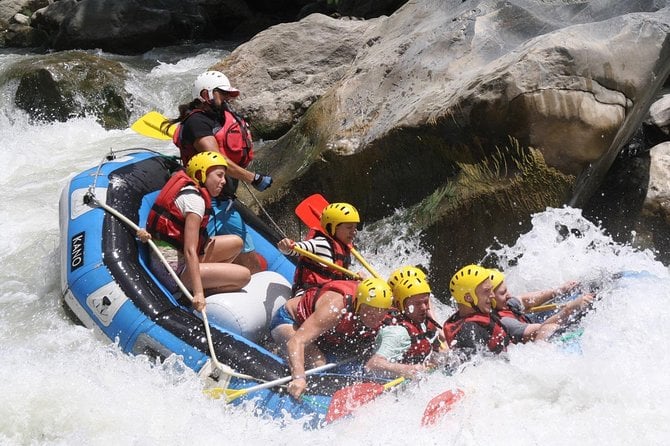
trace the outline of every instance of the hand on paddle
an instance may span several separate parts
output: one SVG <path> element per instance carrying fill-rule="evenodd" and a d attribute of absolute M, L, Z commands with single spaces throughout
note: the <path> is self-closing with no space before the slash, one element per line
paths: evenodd
<path fill-rule="evenodd" d="M 288 391 L 291 396 L 297 400 L 300 400 L 302 395 L 307 387 L 307 383 L 305 375 L 295 376 L 289 383 L 288 386 Z"/>
<path fill-rule="evenodd" d="M 139 228 L 136 233 L 136 235 L 138 238 L 142 243 L 146 243 L 150 240 L 152 240 L 152 237 L 150 233 L 143 228 Z"/>
<path fill-rule="evenodd" d="M 194 292 L 193 295 L 193 300 L 192 305 L 195 310 L 199 312 L 201 312 L 205 309 L 206 303 L 205 299 L 204 292 Z"/>
<path fill-rule="evenodd" d="M 295 245 L 294 241 L 288 238 L 283 238 L 285 239 L 280 240 L 277 245 L 278 249 L 285 255 L 289 255 L 293 253 L 293 249 Z"/>

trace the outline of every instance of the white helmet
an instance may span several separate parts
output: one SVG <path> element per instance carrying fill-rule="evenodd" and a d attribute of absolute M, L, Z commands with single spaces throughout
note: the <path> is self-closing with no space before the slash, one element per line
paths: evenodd
<path fill-rule="evenodd" d="M 206 71 L 198 76 L 194 82 L 193 91 L 192 90 L 193 99 L 197 99 L 204 100 L 201 96 L 202 90 L 207 90 L 209 94 L 209 99 L 213 98 L 213 93 L 214 89 L 219 89 L 228 92 L 234 96 L 239 96 L 239 90 L 232 87 L 228 78 L 222 73 L 218 71 Z"/>

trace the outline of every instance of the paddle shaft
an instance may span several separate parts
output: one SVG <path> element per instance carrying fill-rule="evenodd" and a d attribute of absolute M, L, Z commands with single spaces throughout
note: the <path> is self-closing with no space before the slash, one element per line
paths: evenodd
<path fill-rule="evenodd" d="M 240 374 L 236 372 L 229 367 L 224 365 L 218 361 L 213 344 L 208 320 L 205 308 L 201 311 L 205 330 L 212 361 L 216 367 L 228 375 L 238 377 L 245 379 L 255 379 L 248 375 Z M 148 243 L 152 250 L 159 258 L 186 297 L 191 301 L 193 301 L 192 295 L 179 278 L 151 238 Z M 90 191 L 88 196 L 96 205 L 117 218 L 136 232 L 141 229 L 139 226 L 115 209 L 99 201 Z"/>
<path fill-rule="evenodd" d="M 530 308 L 525 312 L 530 313 L 534 313 L 548 311 L 554 310 L 560 308 L 566 304 L 558 304 L 554 303 L 552 304 L 548 304 L 537 306 Z"/>
<path fill-rule="evenodd" d="M 233 393 L 229 394 L 227 398 L 229 402 L 240 397 L 252 392 L 278 386 L 286 383 L 292 380 L 292 376 L 287 376 L 278 379 L 246 388 L 235 390 L 233 390 Z M 335 367 L 339 364 L 335 363 L 329 363 L 322 366 L 316 367 L 305 371 L 305 375 L 307 376 L 325 371 Z"/>
<path fill-rule="evenodd" d="M 296 246 L 295 245 L 292 249 L 296 252 L 315 261 L 323 264 L 329 267 L 348 275 L 353 278 L 358 280 L 362 280 L 362 277 L 358 274 L 345 268 L 330 261 L 322 257 Z"/>
<path fill-rule="evenodd" d="M 407 379 L 404 377 L 400 377 L 388 382 L 383 385 L 384 390 L 388 390 L 393 387 L 403 383 Z"/>

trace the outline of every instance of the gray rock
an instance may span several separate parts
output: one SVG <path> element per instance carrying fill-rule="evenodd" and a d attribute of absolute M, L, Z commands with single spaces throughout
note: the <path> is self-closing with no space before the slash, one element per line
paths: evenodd
<path fill-rule="evenodd" d="M 28 16 L 37 9 L 47 6 L 49 4 L 49 0 L 0 0 L 0 22 L 10 23 L 17 13 L 21 13 Z"/>
<path fill-rule="evenodd" d="M 668 225 L 670 225 L 670 142 L 665 142 L 652 148 L 650 152 L 651 160 L 649 172 L 649 184 L 646 197 L 644 202 L 643 213 L 648 216 L 655 216 L 659 217 Z"/>
<path fill-rule="evenodd" d="M 649 110 L 649 117 L 648 121 L 650 124 L 655 126 L 662 131 L 666 135 L 670 135 L 670 94 L 666 94 L 660 98 L 660 99 L 653 103 Z"/>
<path fill-rule="evenodd" d="M 130 113 L 127 105 L 132 99 L 125 90 L 124 85 L 126 71 L 118 62 L 109 61 L 93 55 L 81 52 L 60 52 L 42 58 L 37 61 L 30 60 L 14 65 L 8 74 L 9 78 L 17 78 L 19 82 L 15 98 L 16 105 L 29 113 L 34 120 L 51 121 L 65 121 L 75 116 L 94 115 L 105 128 L 127 128 Z"/>
<path fill-rule="evenodd" d="M 225 73 L 242 93 L 235 106 L 249 118 L 256 138 L 275 139 L 288 131 L 314 102 L 344 75 L 364 42 L 364 33 L 377 22 L 344 19 L 338 20 L 319 14 L 313 14 L 299 22 L 278 25 L 261 33 L 234 51 L 219 64 L 213 67 Z"/>

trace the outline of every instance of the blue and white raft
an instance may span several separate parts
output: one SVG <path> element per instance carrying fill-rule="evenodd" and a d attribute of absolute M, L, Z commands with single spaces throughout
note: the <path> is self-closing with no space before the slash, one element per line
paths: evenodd
<path fill-rule="evenodd" d="M 215 358 L 233 373 L 223 373 L 212 359 L 203 322 L 191 308 L 180 303 L 156 278 L 148 268 L 149 248 L 135 238 L 136 232 L 118 218 L 92 203 L 91 196 L 143 228 L 154 200 L 172 172 L 180 165 L 173 159 L 141 148 L 109 156 L 101 165 L 74 176 L 62 191 L 60 203 L 61 251 L 61 284 L 64 303 L 78 320 L 105 340 L 115 342 L 126 353 L 164 359 L 176 354 L 190 368 L 204 378 L 218 379 L 228 389 L 244 389 L 285 377 L 290 373 L 285 361 L 262 346 L 271 317 L 290 295 L 295 266 L 275 248 L 277 236 L 251 212 L 245 209 L 244 216 L 252 229 L 256 250 L 267 260 L 268 270 L 254 275 L 249 285 L 239 292 L 218 294 L 207 298 L 207 312 Z M 322 424 L 334 392 L 361 378 L 329 372 L 312 374 L 308 396 L 299 402 L 287 395 L 280 386 L 249 392 L 233 400 L 233 404 L 254 400 L 257 413 L 275 417 L 290 416 L 306 420 L 306 427 L 316 427 Z"/>

